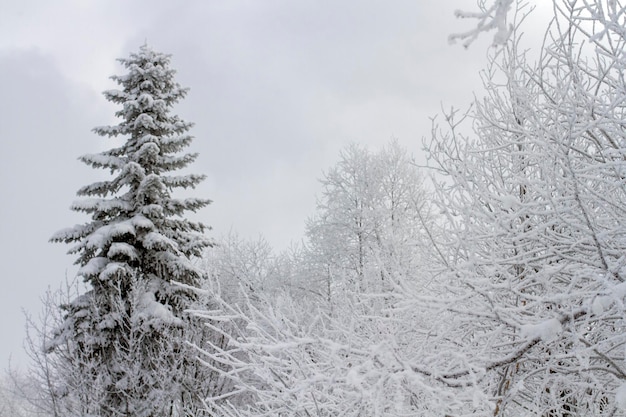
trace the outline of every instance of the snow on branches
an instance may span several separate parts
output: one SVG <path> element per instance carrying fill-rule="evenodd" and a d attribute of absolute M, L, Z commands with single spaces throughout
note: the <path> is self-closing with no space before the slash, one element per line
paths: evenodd
<path fill-rule="evenodd" d="M 187 220 L 184 216 L 209 204 L 209 200 L 198 198 L 178 198 L 173 195 L 179 189 L 193 188 L 205 179 L 203 175 L 169 175 L 174 171 L 185 167 L 195 160 L 196 154 L 183 152 L 193 139 L 187 132 L 193 126 L 172 113 L 172 107 L 188 93 L 174 79 L 175 72 L 170 66 L 170 57 L 143 45 L 139 51 L 120 61 L 127 74 L 112 77 L 121 89 L 105 91 L 105 98 L 121 107 L 115 114 L 121 120 L 117 125 L 98 127 L 93 132 L 106 137 L 124 136 L 122 146 L 93 155 L 84 155 L 79 159 L 91 167 L 110 171 L 112 179 L 81 187 L 77 194 L 84 198 L 72 204 L 72 210 L 89 214 L 90 222 L 57 232 L 50 240 L 72 244 L 70 253 L 77 254 L 78 274 L 87 283 L 87 291 L 63 306 L 65 320 L 56 331 L 58 343 L 51 349 L 51 353 L 67 358 L 70 363 L 87 362 L 95 370 L 92 376 L 82 375 L 81 384 L 97 386 L 102 392 L 94 409 L 101 415 L 119 415 L 124 412 L 140 415 L 172 413 L 198 403 L 199 380 L 186 379 L 196 364 L 180 356 L 185 350 L 181 337 L 194 327 L 182 314 L 195 300 L 193 293 L 174 286 L 172 280 L 197 287 L 204 277 L 203 271 L 193 265 L 191 259 L 200 256 L 213 242 L 202 233 L 208 229 L 204 224 Z M 68 390 L 79 389 L 72 380 L 67 379 Z M 194 371 L 199 379 L 204 374 Z"/>

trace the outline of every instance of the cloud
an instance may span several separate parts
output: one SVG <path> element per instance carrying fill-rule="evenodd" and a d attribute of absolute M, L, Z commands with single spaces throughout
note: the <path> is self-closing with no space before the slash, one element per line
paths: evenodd
<path fill-rule="evenodd" d="M 54 230 L 82 221 L 69 213 L 68 208 L 80 183 L 96 177 L 92 173 L 87 172 L 76 159 L 78 155 L 97 148 L 97 141 L 89 142 L 91 125 L 98 108 L 89 92 L 78 88 L 60 74 L 49 58 L 33 50 L 0 53 L 0 78 L 5 80 L 0 97 L 0 135 L 3 147 L 0 157 L 0 188 L 3 202 L 0 206 L 0 263 L 3 273 L 3 290 L 0 294 L 0 334 L 7 335 L 0 349 L 1 357 L 7 357 L 11 350 L 20 360 L 24 323 L 21 310 L 40 311 L 39 299 L 48 285 L 58 285 L 64 278 L 64 271 L 71 269 L 72 259 L 64 255 L 67 248 L 51 245 L 47 241 Z"/>

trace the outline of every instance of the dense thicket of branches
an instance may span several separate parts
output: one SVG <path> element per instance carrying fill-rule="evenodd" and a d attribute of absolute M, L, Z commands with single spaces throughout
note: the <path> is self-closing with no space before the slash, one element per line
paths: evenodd
<path fill-rule="evenodd" d="M 394 356 L 413 357 L 421 355 L 424 327 L 423 318 L 401 301 L 405 287 L 419 288 L 427 282 L 427 271 L 415 271 L 429 254 L 427 226 L 434 222 L 426 194 L 412 159 L 395 141 L 377 153 L 352 144 L 341 153 L 340 160 L 322 179 L 323 190 L 317 212 L 308 223 L 308 238 L 301 249 L 274 257 L 262 242 L 243 244 L 229 237 L 213 255 L 207 265 L 222 291 L 223 299 L 211 311 L 197 312 L 213 331 L 225 330 L 224 322 L 232 325 L 223 333 L 228 343 L 199 346 L 201 356 L 213 370 L 216 363 L 226 367 L 224 374 L 236 387 L 230 399 L 220 396 L 207 398 L 207 403 L 221 415 L 240 416 L 313 415 L 386 415 L 432 411 L 453 397 L 434 397 L 422 392 L 420 380 L 407 379 Z M 233 282 L 240 284 L 241 293 L 233 298 Z"/>
<path fill-rule="evenodd" d="M 624 302 L 626 209 L 624 105 L 626 86 L 624 79 L 625 23 L 624 6 L 617 2 L 555 1 L 555 17 L 537 63 L 529 63 L 518 46 L 521 28 L 491 57 L 491 66 L 485 74 L 485 95 L 470 114 L 474 134 L 462 136 L 453 114 L 448 115 L 449 130 L 437 131 L 429 148 L 435 164 L 449 179 L 438 188 L 443 213 L 447 213 L 450 241 L 447 246 L 455 245 L 448 274 L 457 295 L 447 322 L 461 356 L 458 363 L 439 361 L 437 378 L 443 386 L 479 387 L 493 405 L 495 415 L 615 415 L 622 406 L 626 366 L 624 359 Z"/>
<path fill-rule="evenodd" d="M 445 115 L 448 128 L 436 128 L 428 148 L 437 179 L 434 199 L 445 218 L 425 230 L 434 248 L 429 266 L 439 266 L 438 282 L 447 287 L 443 297 L 440 285 L 433 294 L 407 280 L 392 288 L 381 285 L 388 272 L 403 271 L 399 262 L 384 263 L 385 250 L 376 252 L 379 220 L 373 207 L 371 164 L 364 149 L 349 147 L 338 166 L 326 176 L 320 216 L 309 229 L 322 266 L 314 276 L 330 283 L 327 294 L 347 289 L 350 295 L 330 302 L 335 309 L 304 318 L 288 302 L 271 308 L 224 309 L 248 330 L 231 337 L 230 350 L 206 350 L 205 355 L 225 357 L 233 369 L 246 369 L 235 384 L 255 394 L 257 400 L 250 408 L 232 407 L 231 415 L 404 415 L 412 413 L 440 413 L 471 415 L 622 415 L 625 399 L 624 336 L 625 189 L 624 130 L 624 12 L 619 2 L 568 2 L 555 2 L 555 17 L 536 63 L 528 62 L 519 47 L 522 26 L 511 26 L 502 46 L 492 51 L 485 77 L 485 94 L 463 118 L 454 113 Z M 469 122 L 471 134 L 461 134 Z"/>

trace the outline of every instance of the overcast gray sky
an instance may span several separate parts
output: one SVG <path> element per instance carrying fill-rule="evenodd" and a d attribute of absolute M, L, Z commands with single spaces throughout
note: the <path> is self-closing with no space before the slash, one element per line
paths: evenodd
<path fill-rule="evenodd" d="M 201 154 L 192 169 L 209 177 L 196 193 L 215 202 L 200 213 L 200 219 L 214 228 L 214 237 L 234 229 L 244 237 L 265 236 L 278 250 L 302 238 L 305 219 L 313 213 L 320 174 L 336 161 L 339 150 L 352 140 L 378 148 L 394 137 L 419 157 L 422 137 L 430 135 L 430 117 L 439 112 L 440 104 L 466 106 L 479 86 L 479 70 L 486 64 L 487 37 L 468 50 L 447 44 L 448 34 L 468 28 L 471 23 L 454 19 L 455 8 L 474 9 L 474 0 L 419 1 L 415 0 L 205 0 L 173 1 L 0 0 L 0 191 L 0 263 L 4 280 L 0 296 L 0 367 L 5 367 L 12 353 L 15 362 L 22 363 L 23 307 L 37 315 L 40 309 L 39 298 L 48 286 L 56 287 L 75 270 L 65 245 L 47 243 L 54 231 L 88 220 L 68 209 L 78 188 L 106 175 L 77 162 L 77 156 L 109 148 L 114 144 L 91 133 L 93 126 L 115 123 L 114 108 L 100 93 L 115 86 L 107 77 L 123 71 L 114 59 L 124 57 L 147 41 L 154 49 L 171 54 L 180 84 L 191 88 L 189 96 L 174 109 L 184 119 L 195 122 L 193 149 Z"/>

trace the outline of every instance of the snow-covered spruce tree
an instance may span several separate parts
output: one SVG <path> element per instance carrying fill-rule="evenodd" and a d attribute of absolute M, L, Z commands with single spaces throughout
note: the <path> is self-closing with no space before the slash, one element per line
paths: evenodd
<path fill-rule="evenodd" d="M 199 401 L 196 382 L 189 380 L 196 371 L 192 359 L 185 357 L 185 345 L 181 337 L 192 322 L 182 314 L 194 299 L 193 293 L 176 286 L 173 281 L 197 287 L 204 275 L 190 260 L 212 244 L 203 233 L 208 227 L 183 217 L 209 204 L 210 200 L 195 198 L 175 198 L 173 192 L 178 189 L 195 188 L 205 177 L 196 174 L 174 175 L 170 173 L 185 167 L 196 159 L 196 154 L 183 152 L 193 139 L 187 132 L 193 125 L 170 113 L 172 108 L 188 92 L 175 81 L 169 55 L 159 53 L 145 45 L 128 58 L 119 60 L 128 73 L 112 77 L 122 88 L 104 92 L 106 99 L 122 107 L 115 115 L 121 119 L 120 124 L 95 128 L 94 132 L 101 136 L 126 138 L 122 146 L 96 154 L 82 156 L 80 160 L 92 167 L 109 170 L 113 176 L 110 180 L 94 183 L 79 189 L 78 195 L 85 198 L 72 204 L 72 210 L 90 214 L 90 222 L 57 232 L 50 240 L 72 244 L 69 254 L 77 254 L 78 274 L 87 284 L 87 291 L 64 306 L 64 320 L 49 351 L 64 349 L 82 357 L 77 363 L 89 362 L 89 369 L 78 383 L 98 385 L 103 392 L 97 406 L 90 404 L 88 409 L 97 416 L 161 416 L 191 413 L 192 403 Z M 68 381 L 65 395 L 71 395 L 73 381 Z M 81 414 L 80 405 L 73 412 Z"/>

